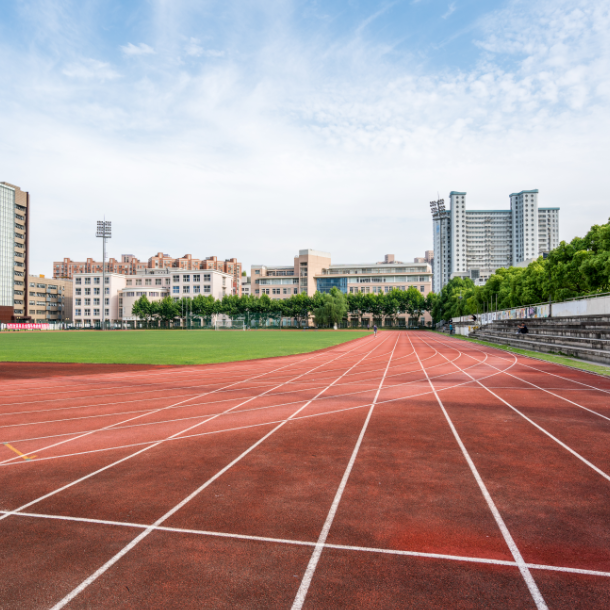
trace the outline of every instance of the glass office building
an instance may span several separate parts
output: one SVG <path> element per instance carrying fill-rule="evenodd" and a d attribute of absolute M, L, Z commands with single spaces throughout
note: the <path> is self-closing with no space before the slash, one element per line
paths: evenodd
<path fill-rule="evenodd" d="M 0 184 L 0 306 L 5 307 L 14 307 L 14 245 L 15 203 L 15 189 L 4 184 Z"/>

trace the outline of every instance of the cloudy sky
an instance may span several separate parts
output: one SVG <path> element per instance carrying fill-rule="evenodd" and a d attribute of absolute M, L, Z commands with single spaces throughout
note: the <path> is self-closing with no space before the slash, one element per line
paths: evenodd
<path fill-rule="evenodd" d="M 100 257 L 101 245 L 94 237 L 95 222 L 104 215 L 115 225 L 109 255 L 132 253 L 144 260 L 160 250 L 174 255 L 237 257 L 245 264 L 290 264 L 299 248 L 330 250 L 336 263 L 377 261 L 387 252 L 408 261 L 432 246 L 429 201 L 452 190 L 468 191 L 468 205 L 474 208 L 508 207 L 508 193 L 538 187 L 542 206 L 561 206 L 560 237 L 567 240 L 608 219 L 610 162 L 610 3 L 606 0 L 104 0 L 6 0 L 0 20 L 0 178 L 32 193 L 31 272 L 50 274 L 53 259 Z"/>

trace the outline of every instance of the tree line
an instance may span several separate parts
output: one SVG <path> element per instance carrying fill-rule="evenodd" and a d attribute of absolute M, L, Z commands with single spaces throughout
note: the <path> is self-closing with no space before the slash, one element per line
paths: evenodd
<path fill-rule="evenodd" d="M 158 301 L 150 301 L 145 294 L 135 302 L 132 308 L 132 314 L 149 324 L 153 321 L 168 325 L 175 319 L 187 319 L 193 317 L 206 318 L 222 314 L 232 318 L 242 316 L 246 319 L 291 318 L 296 320 L 299 326 L 307 325 L 311 317 L 319 327 L 331 327 L 335 324 L 350 322 L 354 325 L 362 326 L 366 320 L 383 325 L 398 325 L 398 318 L 402 313 L 417 321 L 425 311 L 430 311 L 433 302 L 430 296 L 426 297 L 414 287 L 409 287 L 406 291 L 394 289 L 386 293 L 356 293 L 344 294 L 336 288 L 331 289 L 330 294 L 317 292 L 311 297 L 305 294 L 297 294 L 285 299 L 272 300 L 265 294 L 260 296 L 248 295 L 239 296 L 225 295 L 221 300 L 215 299 L 212 295 L 189 297 L 178 299 L 168 296 Z"/>
<path fill-rule="evenodd" d="M 469 278 L 455 278 L 446 284 L 438 295 L 433 295 L 432 316 L 435 321 L 446 320 L 460 316 L 543 303 L 551 301 L 557 302 L 578 296 L 610 291 L 610 221 L 604 225 L 593 225 L 584 237 L 576 237 L 569 243 L 562 241 L 558 247 L 551 251 L 546 259 L 541 256 L 525 267 L 499 268 L 487 281 L 484 286 L 476 286 Z"/>

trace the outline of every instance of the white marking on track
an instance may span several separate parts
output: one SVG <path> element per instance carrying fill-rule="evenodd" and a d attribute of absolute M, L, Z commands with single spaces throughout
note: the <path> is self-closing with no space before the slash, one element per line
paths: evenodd
<path fill-rule="evenodd" d="M 460 437 L 435 388 L 430 380 L 430 386 L 457 442 L 472 473 L 476 481 L 514 559 L 530 592 L 538 610 L 548 610 L 548 607 L 535 581 L 491 496 L 476 467 Z M 422 369 L 427 376 L 426 370 L 422 364 Z M 417 351 L 414 346 L 416 356 L 419 357 Z M 438 350 L 434 350 L 438 353 L 442 355 Z M 423 343 L 428 344 L 422 339 Z"/>

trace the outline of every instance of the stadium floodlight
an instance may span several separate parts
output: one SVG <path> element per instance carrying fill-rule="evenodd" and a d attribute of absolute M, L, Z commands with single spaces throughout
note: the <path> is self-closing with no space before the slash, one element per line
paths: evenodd
<path fill-rule="evenodd" d="M 439 199 L 437 202 L 439 211 L 444 212 L 445 210 L 445 208 L 444 199 Z"/>
<path fill-rule="evenodd" d="M 437 202 L 435 201 L 431 201 L 430 203 L 431 213 L 434 215 L 438 213 Z"/>
<path fill-rule="evenodd" d="M 112 222 L 103 220 L 104 221 L 97 221 L 97 228 L 96 237 L 102 238 L 103 242 L 102 276 L 101 302 L 102 318 L 102 330 L 104 330 L 105 324 L 105 296 L 106 290 L 105 283 L 106 285 L 105 278 L 106 242 L 107 239 L 111 238 L 112 226 L 111 228 Z"/>

